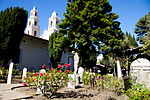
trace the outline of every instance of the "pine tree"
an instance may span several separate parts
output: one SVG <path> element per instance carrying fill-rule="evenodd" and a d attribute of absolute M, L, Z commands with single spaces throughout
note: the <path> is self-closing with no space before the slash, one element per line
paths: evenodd
<path fill-rule="evenodd" d="M 109 0 L 72 0 L 70 4 L 69 2 L 66 9 L 66 13 L 64 13 L 65 18 L 63 19 L 61 24 L 59 24 L 60 29 L 59 32 L 65 34 L 63 35 L 67 38 L 77 51 L 80 58 L 80 65 L 84 67 L 93 67 L 96 63 L 96 58 L 99 53 L 105 53 L 110 52 L 117 53 L 117 49 L 121 48 L 117 45 L 120 44 L 122 37 L 121 30 L 119 27 L 120 23 L 115 20 L 119 17 L 115 13 L 111 13 L 112 8 L 108 1 Z"/>
<path fill-rule="evenodd" d="M 5 10 L 0 12 L 0 65 L 5 66 L 6 66 L 9 60 L 12 59 L 13 61 L 14 62 L 16 58 L 17 54 L 19 51 L 19 47 L 24 34 L 24 30 L 26 26 L 27 18 L 28 14 L 27 11 L 22 8 L 16 7 L 13 8 L 11 7 Z"/>

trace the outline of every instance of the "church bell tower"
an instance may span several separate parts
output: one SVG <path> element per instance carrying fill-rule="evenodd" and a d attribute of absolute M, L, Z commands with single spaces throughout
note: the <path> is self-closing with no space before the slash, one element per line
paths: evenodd
<path fill-rule="evenodd" d="M 49 36 L 51 36 L 51 34 L 59 30 L 58 29 L 57 23 L 61 22 L 60 21 L 60 19 L 55 11 L 51 14 L 53 15 L 49 18 L 49 21 L 48 30 L 45 30 L 41 37 L 42 39 L 49 40 Z"/>
<path fill-rule="evenodd" d="M 39 22 L 38 15 L 38 11 L 35 6 L 31 11 L 30 14 L 30 19 L 29 17 L 26 30 L 26 34 L 37 37 L 40 37 L 40 31 Z"/>

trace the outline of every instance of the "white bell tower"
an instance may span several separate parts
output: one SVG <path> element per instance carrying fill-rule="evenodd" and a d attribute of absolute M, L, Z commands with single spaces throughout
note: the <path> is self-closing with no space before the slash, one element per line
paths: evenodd
<path fill-rule="evenodd" d="M 49 23 L 48 30 L 45 30 L 41 37 L 42 38 L 48 40 L 49 40 L 49 36 L 56 31 L 58 31 L 58 28 L 57 23 L 61 22 L 60 21 L 60 18 L 58 17 L 56 12 L 54 11 L 52 14 L 51 18 L 49 18 Z"/>
<path fill-rule="evenodd" d="M 26 34 L 28 34 L 36 37 L 40 37 L 40 31 L 39 22 L 38 15 L 38 11 L 35 6 L 31 11 L 30 15 L 30 19 L 29 17 L 28 22 L 26 30 Z"/>

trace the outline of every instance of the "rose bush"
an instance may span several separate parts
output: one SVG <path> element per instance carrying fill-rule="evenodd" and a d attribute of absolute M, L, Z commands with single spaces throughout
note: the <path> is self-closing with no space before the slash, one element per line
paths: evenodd
<path fill-rule="evenodd" d="M 52 68 L 52 66 L 49 70 L 48 68 L 46 73 L 41 73 L 40 71 L 35 73 L 28 73 L 26 78 L 24 78 L 25 82 L 26 83 L 23 83 L 24 86 L 35 87 L 40 89 L 43 95 L 44 94 L 46 96 L 48 97 L 46 98 L 51 98 L 52 95 L 59 89 L 67 85 L 69 79 L 70 81 L 70 78 L 68 76 L 68 75 L 70 72 L 69 67 L 70 69 L 70 64 L 66 64 L 62 65 L 58 65 L 58 68 Z M 43 66 L 42 67 L 43 69 Z"/>

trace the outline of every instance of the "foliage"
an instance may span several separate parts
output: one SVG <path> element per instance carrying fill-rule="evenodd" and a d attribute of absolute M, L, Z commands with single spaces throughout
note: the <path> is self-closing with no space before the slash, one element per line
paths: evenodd
<path fill-rule="evenodd" d="M 119 27 L 120 23 L 116 21 L 115 21 L 118 17 L 115 13 L 111 13 L 112 8 L 108 1 L 108 0 L 74 0 L 70 3 L 68 3 L 68 5 L 66 9 L 66 13 L 64 13 L 65 18 L 61 21 L 63 22 L 59 24 L 60 29 L 59 32 L 64 34 L 65 37 L 69 40 L 70 40 L 70 47 L 72 47 L 76 49 L 80 58 L 80 65 L 84 67 L 93 67 L 96 63 L 96 57 L 97 57 L 99 53 L 104 53 L 112 51 L 115 53 L 116 53 L 117 49 L 120 48 L 118 45 L 120 42 L 122 38 L 122 35 L 121 30 Z"/>
<path fill-rule="evenodd" d="M 149 100 L 150 98 L 150 90 L 143 85 L 138 83 L 137 84 L 132 86 L 131 88 L 126 91 L 125 92 L 127 96 L 128 96 L 130 100 Z"/>
<path fill-rule="evenodd" d="M 48 47 L 49 51 L 49 55 L 51 62 L 53 66 L 58 66 L 56 65 L 60 64 L 62 53 L 64 50 L 66 46 L 67 48 L 67 42 L 64 36 L 63 35 L 63 34 L 55 32 L 50 36 L 49 41 L 49 49 Z"/>
<path fill-rule="evenodd" d="M 9 71 L 10 70 L 3 68 L 5 67 L 0 66 L 0 78 L 2 79 L 6 79 L 8 75 Z M 12 78 L 19 74 L 18 70 L 19 71 L 20 70 L 13 68 L 12 74 Z"/>
<path fill-rule="evenodd" d="M 145 54 L 145 53 L 149 55 L 150 57 L 150 32 L 148 32 L 148 33 L 144 38 L 144 42 L 145 40 L 144 44 L 145 44 L 141 50 L 145 51 L 142 53 Z"/>
<path fill-rule="evenodd" d="M 69 79 L 70 81 L 70 78 L 68 78 L 68 74 L 71 72 L 68 70 L 70 66 L 70 64 L 66 64 L 62 66 L 60 65 L 59 64 L 58 68 L 55 68 L 47 69 L 48 72 L 44 73 L 40 72 L 41 71 L 34 73 L 28 73 L 27 77 L 25 78 L 24 78 L 26 82 L 22 84 L 25 86 L 29 86 L 39 88 L 42 93 L 43 94 L 47 96 L 49 98 L 51 98 L 52 94 L 53 96 L 56 91 L 57 93 L 57 90 L 67 85 Z"/>
<path fill-rule="evenodd" d="M 142 45 L 144 43 L 143 39 L 150 30 L 150 13 L 149 11 L 148 15 L 146 15 L 140 19 L 139 20 L 135 26 L 136 26 L 135 31 L 134 31 L 137 35 L 138 38 L 137 39 Z"/>
<path fill-rule="evenodd" d="M 108 75 L 104 75 L 102 76 L 99 74 L 93 75 L 95 74 L 91 74 L 88 72 L 84 72 L 82 78 L 82 80 L 85 85 L 90 85 L 94 90 L 94 88 L 98 90 L 105 91 L 114 91 L 118 93 L 120 92 L 120 91 L 123 87 L 123 81 L 121 80 L 119 80 L 113 76 Z"/>
<path fill-rule="evenodd" d="M 20 43 L 23 37 L 24 33 L 24 28 L 25 30 L 28 15 L 26 10 L 22 9 L 24 8 L 14 7 L 15 8 L 10 7 L 5 10 L 0 12 L 0 65 L 5 66 L 7 66 L 8 61 L 11 59 L 14 61 L 12 62 L 17 62 L 17 58 L 19 54 L 19 49 Z"/>

